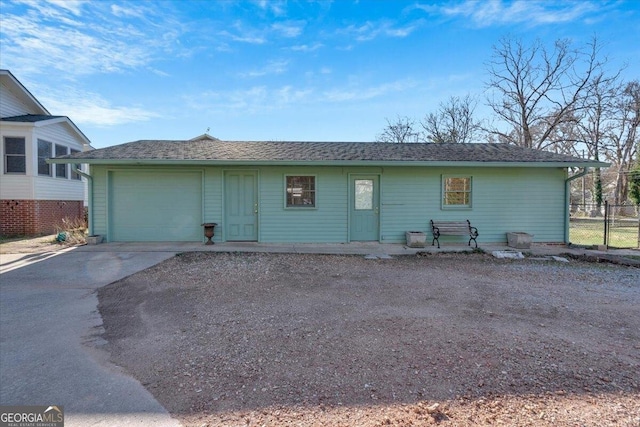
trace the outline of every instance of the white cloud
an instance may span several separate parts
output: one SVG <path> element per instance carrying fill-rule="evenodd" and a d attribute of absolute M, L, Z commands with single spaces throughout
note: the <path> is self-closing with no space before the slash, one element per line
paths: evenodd
<path fill-rule="evenodd" d="M 219 35 L 226 37 L 234 41 L 251 44 L 264 44 L 267 40 L 263 30 L 257 30 L 246 26 L 242 21 L 237 20 L 229 26 L 234 29 L 234 33 L 228 30 L 219 31 Z"/>
<path fill-rule="evenodd" d="M 226 31 L 222 31 L 220 34 L 224 36 L 228 36 L 230 38 L 234 41 L 251 44 L 258 44 L 258 45 L 266 43 L 266 39 L 263 35 L 250 34 L 246 34 L 238 35 L 232 34 Z"/>
<path fill-rule="evenodd" d="M 224 91 L 212 91 L 192 96 L 185 96 L 183 100 L 184 104 L 197 111 L 203 111 L 221 113 L 250 114 L 257 114 L 294 107 L 310 101 L 314 92 L 313 88 L 297 88 L 291 85 L 270 88 L 263 85 L 246 88 Z"/>
<path fill-rule="evenodd" d="M 317 50 L 325 46 L 321 43 L 316 43 L 312 45 L 307 45 L 307 44 L 292 46 L 290 49 L 294 51 L 305 52 L 312 52 Z"/>
<path fill-rule="evenodd" d="M 87 92 L 71 87 L 67 87 L 48 91 L 45 96 L 40 96 L 40 100 L 53 115 L 63 115 L 67 116 L 78 125 L 110 126 L 144 121 L 161 116 L 156 113 L 139 107 L 123 106 L 113 106 L 98 94 Z"/>
<path fill-rule="evenodd" d="M 2 22 L 5 34 L 10 34 L 8 43 L 3 43 L 3 55 L 15 65 L 18 70 L 28 73 L 34 73 L 55 70 L 62 72 L 61 77 L 67 77 L 71 74 L 79 75 L 100 72 L 110 72 L 128 68 L 138 67 L 148 62 L 150 53 L 141 46 L 128 44 L 122 40 L 115 39 L 108 43 L 98 37 L 73 29 L 63 27 L 41 26 L 27 18 L 22 17 L 8 16 Z"/>
<path fill-rule="evenodd" d="M 447 17 L 461 17 L 470 19 L 476 27 L 486 27 L 494 25 L 523 24 L 537 25 L 569 22 L 584 18 L 592 12 L 597 12 L 601 7 L 590 1 L 574 2 L 554 2 L 535 0 L 518 0 L 511 2 L 505 2 L 501 0 L 466 0 L 455 4 L 447 3 L 442 6 L 416 4 L 415 8 L 420 9 L 430 14 L 437 14 Z"/>
<path fill-rule="evenodd" d="M 210 91 L 183 97 L 182 103 L 187 108 L 194 111 L 205 111 L 209 114 L 263 114 L 279 110 L 303 108 L 305 105 L 322 103 L 330 105 L 336 104 L 365 102 L 402 92 L 418 87 L 420 83 L 411 79 L 404 79 L 370 86 L 364 86 L 355 81 L 346 87 L 336 87 L 328 90 L 315 86 L 297 86 L 290 84 L 276 86 L 258 85 L 240 89 Z M 321 72 L 330 73 L 331 69 L 323 68 Z"/>
<path fill-rule="evenodd" d="M 144 17 L 144 12 L 142 9 L 133 7 L 123 7 L 116 4 L 111 4 L 111 13 L 118 17 L 126 17 L 124 16 L 133 17 Z"/>
<path fill-rule="evenodd" d="M 394 93 L 401 92 L 417 87 L 419 83 L 411 79 L 404 79 L 367 87 L 362 87 L 358 85 L 351 85 L 346 88 L 337 88 L 323 92 L 323 100 L 331 102 L 344 102 L 368 100 L 376 98 Z"/>
<path fill-rule="evenodd" d="M 80 16 L 82 7 L 88 0 L 45 0 L 49 3 L 66 10 L 72 13 L 77 16 Z"/>
<path fill-rule="evenodd" d="M 402 26 L 397 26 L 389 21 L 384 20 L 376 22 L 368 21 L 360 25 L 350 25 L 345 28 L 338 31 L 339 34 L 345 34 L 355 38 L 355 40 L 361 42 L 370 41 L 382 36 L 397 38 L 403 38 L 408 36 L 418 28 L 418 22 L 416 22 Z"/>
<path fill-rule="evenodd" d="M 52 17 L 61 17 L 63 13 L 71 12 L 74 16 L 80 16 L 82 13 L 82 7 L 89 1 L 85 0 L 13 0 L 14 3 L 19 4 L 23 4 L 38 10 L 42 15 Z"/>
<path fill-rule="evenodd" d="M 304 22 L 286 22 L 284 23 L 276 23 L 271 26 L 272 30 L 280 34 L 284 37 L 293 38 L 297 37 L 302 34 L 304 26 Z"/>
<path fill-rule="evenodd" d="M 295 89 L 291 86 L 284 86 L 276 91 L 276 102 L 280 105 L 288 105 L 304 101 L 309 97 L 313 91 L 310 89 Z"/>
<path fill-rule="evenodd" d="M 240 77 L 247 77 L 251 78 L 260 77 L 267 75 L 273 75 L 282 74 L 287 71 L 289 62 L 288 60 L 283 60 L 281 61 L 272 61 L 263 67 L 259 69 L 255 69 L 245 73 L 240 73 Z"/>
<path fill-rule="evenodd" d="M 254 0 L 254 3 L 262 10 L 271 12 L 274 16 L 281 16 L 286 14 L 286 0 Z"/>
<path fill-rule="evenodd" d="M 2 45 L 2 65 L 10 68 L 21 75 L 44 74 L 57 71 L 62 79 L 71 79 L 77 76 L 99 73 L 119 72 L 142 67 L 156 60 L 165 58 L 168 52 L 177 56 L 184 55 L 186 50 L 181 48 L 177 42 L 183 28 L 181 23 L 165 10 L 161 16 L 143 2 L 126 8 L 99 2 L 56 0 L 39 1 L 19 0 L 28 9 L 20 13 L 5 10 L 0 21 L 3 30 L 0 37 Z M 121 19 L 113 19 L 114 15 Z"/>

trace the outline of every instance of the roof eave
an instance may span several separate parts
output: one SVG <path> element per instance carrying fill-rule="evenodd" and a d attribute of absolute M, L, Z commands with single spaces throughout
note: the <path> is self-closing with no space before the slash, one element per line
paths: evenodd
<path fill-rule="evenodd" d="M 0 125 L 7 125 L 21 127 L 36 127 L 37 122 L 14 121 L 4 119 L 6 120 L 0 120 Z"/>
<path fill-rule="evenodd" d="M 54 117 L 54 118 L 28 122 L 20 121 L 2 120 L 0 123 L 9 125 L 13 126 L 24 127 L 41 127 L 58 123 L 66 123 L 78 136 L 82 141 L 83 145 L 85 145 L 93 149 L 90 141 L 82 131 L 74 124 L 72 120 L 65 116 L 61 117 Z"/>
<path fill-rule="evenodd" d="M 316 161 L 284 160 L 274 160 L 270 161 L 264 160 L 194 160 L 170 159 L 121 159 L 53 158 L 47 160 L 48 163 L 57 164 L 63 164 L 67 163 L 74 164 L 81 163 L 99 165 L 134 165 L 138 166 L 145 165 L 153 165 L 216 166 L 389 166 L 412 167 L 420 166 L 427 167 L 522 167 L 539 168 L 598 167 L 602 168 L 609 167 L 611 164 L 596 161 L 590 162 L 508 162 L 492 161 L 488 162 L 478 161 L 377 161 L 355 160 Z"/>

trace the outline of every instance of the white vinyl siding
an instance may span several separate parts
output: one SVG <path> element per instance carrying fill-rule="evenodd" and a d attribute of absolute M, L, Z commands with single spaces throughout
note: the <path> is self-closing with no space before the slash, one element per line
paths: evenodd
<path fill-rule="evenodd" d="M 0 124 L 0 173 L 2 177 L 2 185 L 0 185 L 0 199 L 49 200 L 74 201 L 87 199 L 86 190 L 88 181 L 71 176 L 70 172 L 66 171 L 66 179 L 55 179 L 55 166 L 49 165 L 50 174 L 39 175 L 39 171 L 44 172 L 46 167 L 42 161 L 44 157 L 38 154 L 38 140 L 50 142 L 52 146 L 50 158 L 54 156 L 53 143 L 81 151 L 85 148 L 82 137 L 65 120 L 52 123 L 41 122 L 35 123 L 14 123 L 3 121 Z M 31 95 L 13 92 L 23 90 L 11 84 L 11 79 L 3 75 L 0 87 L 0 116 L 4 118 L 29 114 L 45 114 L 46 112 L 32 99 Z M 22 160 L 10 159 L 14 163 L 19 161 L 21 173 L 11 173 L 6 170 L 7 157 L 5 151 L 4 137 L 20 137 L 24 142 L 24 155 Z"/>
<path fill-rule="evenodd" d="M 39 112 L 30 111 L 29 108 L 12 93 L 5 84 L 0 84 L 0 113 L 1 117 L 10 117 L 36 113 L 39 114 Z"/>

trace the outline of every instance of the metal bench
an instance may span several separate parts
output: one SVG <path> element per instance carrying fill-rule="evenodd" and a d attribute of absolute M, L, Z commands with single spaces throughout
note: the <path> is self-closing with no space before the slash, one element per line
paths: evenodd
<path fill-rule="evenodd" d="M 439 237 L 443 235 L 466 236 L 470 237 L 468 244 L 470 246 L 471 241 L 474 241 L 476 249 L 478 247 L 476 239 L 479 234 L 477 228 L 472 226 L 471 225 L 469 220 L 461 221 L 450 221 L 430 220 L 433 236 L 432 247 L 437 240 L 438 246 L 440 249 Z"/>

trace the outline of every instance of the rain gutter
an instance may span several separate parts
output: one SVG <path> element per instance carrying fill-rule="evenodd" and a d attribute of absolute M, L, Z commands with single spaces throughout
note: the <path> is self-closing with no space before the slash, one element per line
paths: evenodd
<path fill-rule="evenodd" d="M 74 172 L 83 177 L 87 179 L 88 183 L 88 230 L 89 236 L 94 236 L 93 205 L 93 177 L 77 168 L 74 168 Z"/>

